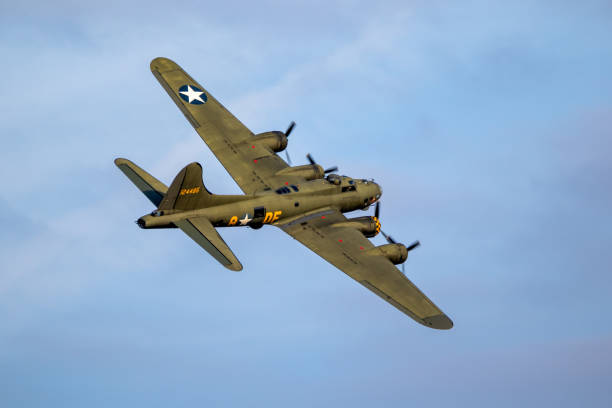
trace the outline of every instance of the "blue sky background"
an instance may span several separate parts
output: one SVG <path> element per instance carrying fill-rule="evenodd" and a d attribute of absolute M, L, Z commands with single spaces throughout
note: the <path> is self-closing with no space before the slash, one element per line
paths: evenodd
<path fill-rule="evenodd" d="M 611 233 L 612 181 L 612 7 L 608 1 L 505 2 L 500 1 L 288 2 L 121 2 L 0 2 L 0 132 L 3 144 L 0 154 L 0 405 L 8 407 L 209 406 L 331 406 L 608 407 L 612 405 Z M 246 269 L 230 274 L 179 231 L 142 231 L 132 222 L 153 208 L 113 164 L 114 157 L 128 157 L 167 183 L 188 161 L 202 162 L 206 187 L 219 194 L 240 191 L 151 75 L 148 62 L 159 55 L 174 59 L 255 132 L 285 128 L 292 119 L 298 123 L 288 147 L 294 162 L 303 162 L 308 151 L 324 166 L 338 165 L 345 175 L 375 178 L 383 187 L 382 228 L 404 242 L 420 239 L 423 244 L 406 263 L 407 275 L 455 320 L 454 330 L 442 332 L 421 327 L 275 228 L 221 230 Z"/>

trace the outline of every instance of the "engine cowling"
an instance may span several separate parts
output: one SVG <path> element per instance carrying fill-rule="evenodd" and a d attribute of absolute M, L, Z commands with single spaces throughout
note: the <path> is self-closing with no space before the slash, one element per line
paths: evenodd
<path fill-rule="evenodd" d="M 276 173 L 276 175 L 295 176 L 302 177 L 308 180 L 322 179 L 325 175 L 324 169 L 320 165 L 316 164 L 310 165 L 305 165 L 290 167 L 281 170 Z"/>
<path fill-rule="evenodd" d="M 370 250 L 369 252 L 376 255 L 381 255 L 386 257 L 394 264 L 400 264 L 404 263 L 407 259 L 408 255 L 408 250 L 406 246 L 400 243 L 395 243 L 391 244 L 387 244 L 376 247 Z"/>
<path fill-rule="evenodd" d="M 354 228 L 360 231 L 365 237 L 370 238 L 376 236 L 380 231 L 381 226 L 379 221 L 376 217 L 368 216 L 361 217 L 351 218 L 344 222 L 334 224 L 334 227 L 347 227 Z"/>
<path fill-rule="evenodd" d="M 263 145 L 267 147 L 274 152 L 278 152 L 283 150 L 287 147 L 288 141 L 286 136 L 283 132 L 277 131 L 271 131 L 258 134 L 254 136 L 253 141 L 257 144 Z"/>

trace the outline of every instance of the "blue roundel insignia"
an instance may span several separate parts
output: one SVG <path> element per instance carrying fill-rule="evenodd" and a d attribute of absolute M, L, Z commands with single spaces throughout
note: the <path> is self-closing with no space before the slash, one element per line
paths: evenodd
<path fill-rule="evenodd" d="M 182 99 L 187 102 L 191 104 L 197 104 L 195 105 L 204 104 L 207 100 L 207 96 L 202 90 L 195 86 L 191 85 L 184 85 L 179 88 L 179 94 Z"/>

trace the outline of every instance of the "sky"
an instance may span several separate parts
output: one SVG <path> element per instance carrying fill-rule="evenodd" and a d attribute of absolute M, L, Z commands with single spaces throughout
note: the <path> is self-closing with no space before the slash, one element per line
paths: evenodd
<path fill-rule="evenodd" d="M 17 3 L 0 1 L 0 133 L 3 144 L 0 156 L 0 405 L 10 407 L 314 406 L 529 407 L 612 406 L 612 250 L 612 76 L 612 7 L 608 1 L 557 1 L 219 2 L 45 2 L 24 0 Z M 205 186 L 218 195 L 241 192 L 150 73 L 149 62 L 160 55 L 176 61 L 255 133 L 285 129 L 292 120 L 298 122 L 288 145 L 294 164 L 304 164 L 309 151 L 325 167 L 338 165 L 342 174 L 375 180 L 382 185 L 381 218 L 384 230 L 402 242 L 422 241 L 406 263 L 406 274 L 456 323 L 452 331 L 433 331 L 418 324 L 273 227 L 219 231 L 245 267 L 239 274 L 227 271 L 178 230 L 142 231 L 133 222 L 154 208 L 112 163 L 116 157 L 128 157 L 167 184 L 186 163 L 202 162 Z"/>

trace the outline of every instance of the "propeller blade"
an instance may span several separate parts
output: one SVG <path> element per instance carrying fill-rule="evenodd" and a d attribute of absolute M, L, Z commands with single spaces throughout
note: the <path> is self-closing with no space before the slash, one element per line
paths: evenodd
<path fill-rule="evenodd" d="M 379 219 L 380 211 L 380 202 L 379 200 L 376 204 L 375 211 L 375 218 Z"/>
<path fill-rule="evenodd" d="M 310 153 L 309 152 L 306 156 L 306 157 L 312 166 L 313 165 L 317 164 L 316 162 Z M 324 171 L 325 174 L 332 172 L 334 172 L 338 170 L 338 166 L 334 166 L 325 170 Z"/>
<path fill-rule="evenodd" d="M 316 163 L 316 162 L 310 154 L 309 152 L 306 156 L 311 165 L 317 164 Z"/>
<path fill-rule="evenodd" d="M 402 263 L 402 273 L 405 274 L 405 263 L 406 262 Z"/>
<path fill-rule="evenodd" d="M 285 149 L 286 156 L 287 158 L 287 163 L 290 165 L 288 166 L 292 166 L 292 162 L 291 160 L 287 149 Z"/>
<path fill-rule="evenodd" d="M 414 242 L 409 246 L 407 247 L 407 251 L 409 252 L 414 249 L 420 246 L 420 242 L 418 240 Z"/>
<path fill-rule="evenodd" d="M 388 235 L 381 230 L 382 235 L 384 236 L 389 243 L 394 244 L 397 242 L 389 235 Z"/>
<path fill-rule="evenodd" d="M 285 132 L 285 136 L 288 137 L 293 130 L 296 124 L 293 120 Z"/>

